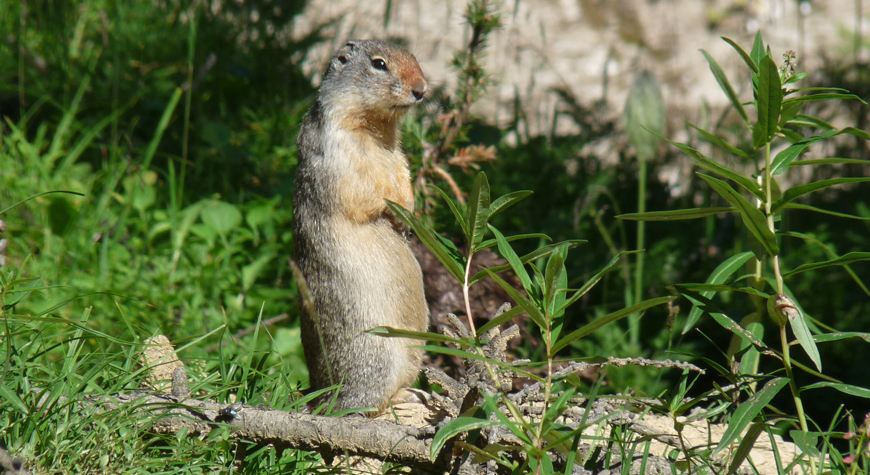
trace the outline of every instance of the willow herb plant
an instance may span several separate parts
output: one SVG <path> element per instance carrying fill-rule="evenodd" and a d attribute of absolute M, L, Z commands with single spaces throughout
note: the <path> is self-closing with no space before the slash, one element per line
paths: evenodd
<path fill-rule="evenodd" d="M 572 452 L 572 441 L 575 449 L 583 428 L 571 429 L 556 422 L 577 390 L 573 385 L 554 376 L 556 356 L 560 351 L 599 328 L 650 308 L 674 300 L 676 296 L 665 296 L 644 301 L 596 319 L 562 337 L 566 309 L 585 295 L 599 282 L 606 272 L 619 263 L 624 254 L 632 254 L 637 251 L 620 253 L 577 290 L 568 289 L 568 278 L 565 266 L 568 251 L 585 241 L 572 240 L 546 245 L 521 257 L 512 249 L 510 242 L 521 239 L 551 239 L 543 234 L 528 234 L 506 237 L 488 222 L 492 217 L 530 195 L 530 191 L 519 191 L 491 200 L 489 184 L 484 173 L 479 173 L 475 180 L 464 210 L 444 190 L 428 185 L 444 198 L 463 232 L 467 247 L 465 255 L 449 240 L 434 232 L 412 213 L 395 203 L 387 202 L 391 212 L 400 220 L 409 226 L 463 287 L 471 338 L 452 338 L 447 336 L 385 328 L 374 329 L 372 333 L 396 337 L 408 337 L 452 343 L 461 350 L 431 345 L 423 347 L 427 352 L 455 355 L 483 362 L 498 390 L 496 394 L 484 394 L 479 408 L 483 414 L 457 418 L 442 427 L 433 439 L 432 452 L 434 458 L 449 439 L 459 433 L 497 424 L 504 425 L 523 442 L 527 467 L 538 473 L 555 473 L 548 451 Z M 526 313 L 540 332 L 546 351 L 546 373 L 542 376 L 487 357 L 482 349 L 484 335 L 493 328 L 506 322 L 521 313 Z M 518 305 L 476 329 L 468 300 L 469 287 L 487 277 L 493 278 Z M 545 394 L 543 417 L 535 422 L 521 416 L 521 410 L 506 396 L 510 388 L 500 387 L 496 373 L 505 370 L 516 372 L 541 384 Z M 495 246 L 508 264 L 473 272 L 472 262 L 476 253 Z M 521 283 L 523 291 L 516 289 L 498 274 L 513 270 Z M 494 451 L 483 451 L 496 462 L 508 467 L 520 468 Z M 489 232 L 494 238 L 484 239 Z M 541 269 L 536 263 L 544 263 Z"/>
<path fill-rule="evenodd" d="M 802 405 L 802 391 L 828 386 L 848 394 L 870 397 L 870 390 L 837 382 L 822 374 L 822 364 L 816 343 L 869 335 L 844 332 L 821 333 L 820 327 L 830 328 L 806 315 L 784 281 L 803 272 L 870 259 L 869 252 L 853 252 L 822 262 L 805 263 L 793 269 L 784 269 L 780 261 L 779 237 L 808 238 L 804 235 L 777 228 L 783 213 L 800 210 L 849 217 L 842 214 L 796 203 L 804 195 L 836 185 L 870 181 L 868 177 L 844 177 L 823 180 L 781 189 L 776 179 L 791 168 L 867 162 L 842 158 L 807 159 L 800 156 L 812 145 L 844 133 L 870 140 L 870 133 L 851 127 L 840 129 L 817 117 L 801 113 L 807 102 L 834 100 L 862 100 L 844 89 L 820 87 L 795 88 L 794 84 L 808 76 L 795 70 L 795 52 L 786 52 L 782 65 L 777 65 L 759 33 L 749 54 L 729 38 L 724 38 L 739 54 L 750 71 L 753 90 L 754 121 L 716 61 L 706 52 L 702 51 L 718 83 L 741 120 L 751 148 L 741 149 L 722 137 L 689 123 L 708 142 L 728 154 L 756 164 L 754 175 L 746 176 L 719 163 L 686 144 L 670 142 L 690 157 L 703 172 L 697 174 L 731 206 L 629 214 L 619 218 L 644 221 L 661 221 L 700 218 L 727 213 L 738 213 L 749 233 L 750 250 L 731 257 L 717 267 L 704 284 L 684 284 L 671 287 L 692 301 L 693 307 L 682 330 L 684 334 L 693 328 L 703 314 L 709 314 L 739 342 L 729 356 L 741 356 L 739 373 L 749 379 L 757 377 L 759 353 L 775 358 L 781 362 L 786 377 L 771 378 L 762 389 L 756 392 L 754 382 L 744 387 L 755 393 L 735 410 L 725 434 L 713 453 L 717 453 L 730 445 L 756 417 L 778 392 L 788 386 L 795 404 L 798 429 L 790 434 L 809 459 L 811 474 L 816 472 L 816 459 L 821 465 L 826 461 L 817 449 L 819 432 L 812 432 Z M 737 324 L 710 300 L 716 292 L 747 293 L 753 300 L 756 311 Z M 763 340 L 763 327 L 758 323 L 765 310 L 779 329 L 780 351 L 772 350 Z M 801 346 L 814 365 L 815 370 L 792 361 L 790 349 L 796 342 L 788 340 L 787 326 L 791 329 L 797 344 Z M 800 388 L 795 382 L 794 370 L 797 366 L 823 381 Z M 751 275 L 729 279 L 754 258 Z M 773 157 L 772 145 L 787 141 L 788 145 Z M 749 432 L 756 437 L 769 423 L 762 422 Z M 750 287 L 738 283 L 746 277 L 753 283 Z M 746 457 L 737 450 L 735 457 Z"/>

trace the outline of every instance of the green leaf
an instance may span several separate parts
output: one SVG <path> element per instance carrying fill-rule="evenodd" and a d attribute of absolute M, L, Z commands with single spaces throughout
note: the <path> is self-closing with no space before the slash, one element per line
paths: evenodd
<path fill-rule="evenodd" d="M 699 174 L 714 190 L 739 210 L 744 223 L 752 234 L 762 245 L 769 255 L 774 256 L 778 254 L 779 250 L 775 236 L 768 227 L 766 217 L 761 211 L 751 204 L 725 182 L 703 174 Z"/>
<path fill-rule="evenodd" d="M 512 242 L 517 240 L 526 239 L 537 239 L 541 240 L 551 241 L 551 238 L 545 234 L 537 233 L 531 233 L 529 234 L 524 234 L 506 237 L 507 242 Z M 474 250 L 475 253 L 487 248 L 497 245 L 498 241 L 494 238 L 492 239 L 486 240 L 479 244 Z"/>
<path fill-rule="evenodd" d="M 756 182 L 717 163 L 705 156 L 699 151 L 681 143 L 674 142 L 662 136 L 662 138 L 678 148 L 685 153 L 691 158 L 702 168 L 708 171 L 729 179 L 735 182 L 754 195 L 764 201 L 765 195 Z"/>
<path fill-rule="evenodd" d="M 675 288 L 681 288 L 697 292 L 711 291 L 718 292 L 728 291 L 745 293 L 751 295 L 761 297 L 766 299 L 770 297 L 770 295 L 764 292 L 758 290 L 753 287 L 738 287 L 730 285 L 720 284 L 703 284 L 690 283 L 686 284 L 677 284 L 672 287 Z"/>
<path fill-rule="evenodd" d="M 500 423 L 497 421 L 492 421 L 488 419 L 482 419 L 471 417 L 459 417 L 444 425 L 435 435 L 432 442 L 430 454 L 430 458 L 434 463 L 442 449 L 448 440 L 462 433 L 487 427 L 491 427 Z"/>
<path fill-rule="evenodd" d="M 795 103 L 791 104 L 783 105 L 779 121 L 779 126 L 781 127 L 789 123 L 797 117 L 803 106 L 803 104 L 799 103 Z"/>
<path fill-rule="evenodd" d="M 478 335 L 483 335 L 492 328 L 500 325 L 512 319 L 516 316 L 524 312 L 524 310 L 518 306 L 511 309 L 492 319 L 485 324 L 479 328 L 477 330 Z"/>
<path fill-rule="evenodd" d="M 455 218 L 460 225 L 464 235 L 468 236 L 469 233 L 467 224 L 464 217 L 454 201 L 448 194 L 438 187 L 429 183 L 428 188 L 437 191 L 448 205 Z"/>
<path fill-rule="evenodd" d="M 825 382 L 818 382 L 804 387 L 801 389 L 806 390 L 827 387 L 835 389 L 843 393 L 867 399 L 870 399 L 870 389 L 865 388 L 841 383 Z"/>
<path fill-rule="evenodd" d="M 809 159 L 796 161 L 792 163 L 792 166 L 819 165 L 850 164 L 857 164 L 864 165 L 870 163 L 868 160 L 841 158 L 828 158 L 824 159 Z"/>
<path fill-rule="evenodd" d="M 789 433 L 795 445 L 805 454 L 811 457 L 819 457 L 820 453 L 817 447 L 820 433 L 816 432 L 805 432 L 801 430 L 791 430 Z"/>
<path fill-rule="evenodd" d="M 557 309 L 557 313 L 561 313 L 571 305 L 581 298 L 599 282 L 603 276 L 608 271 L 619 262 L 622 256 L 640 253 L 641 251 L 622 251 L 612 258 L 610 262 L 591 278 L 566 301 Z"/>
<path fill-rule="evenodd" d="M 755 65 L 760 65 L 762 60 L 765 55 L 765 50 L 763 41 L 760 30 L 756 34 L 750 54 L 752 61 Z M 753 67 L 753 72 L 757 74 L 761 70 L 757 67 Z"/>
<path fill-rule="evenodd" d="M 817 117 L 803 114 L 799 114 L 793 119 L 788 121 L 787 123 L 793 125 L 805 126 L 827 130 L 831 130 L 836 128 L 832 124 Z"/>
<path fill-rule="evenodd" d="M 735 272 L 742 268 L 749 259 L 753 256 L 752 252 L 747 251 L 733 256 L 721 263 L 710 275 L 705 282 L 708 284 L 722 284 Z M 697 305 L 693 305 L 683 329 L 682 334 L 686 334 L 695 325 L 702 314 L 702 310 Z M 712 298 L 716 291 L 709 290 L 707 291 L 700 291 L 701 295 L 707 298 Z"/>
<path fill-rule="evenodd" d="M 535 302 L 499 277 L 497 274 L 488 269 L 485 269 L 490 275 L 515 302 L 529 315 L 532 320 L 542 331 L 548 329 L 549 323 L 545 316 Z"/>
<path fill-rule="evenodd" d="M 626 317 L 632 314 L 641 312 L 649 308 L 667 303 L 677 299 L 676 295 L 651 299 L 609 314 L 594 320 L 581 328 L 567 335 L 557 342 L 552 348 L 550 357 L 554 355 L 574 341 L 590 334 L 598 328 Z"/>
<path fill-rule="evenodd" d="M 473 249 L 481 243 L 487 227 L 487 222 L 489 218 L 490 194 L 490 188 L 485 174 L 482 172 L 477 175 L 472 188 L 466 210 L 466 220 L 468 228 L 466 237 L 470 248 Z"/>
<path fill-rule="evenodd" d="M 772 139 L 777 131 L 782 103 L 782 92 L 778 68 L 769 55 L 764 55 L 759 64 L 758 82 L 756 90 L 757 123 L 753 126 L 752 137 L 755 149 L 762 147 Z"/>
<path fill-rule="evenodd" d="M 489 226 L 497 241 L 499 252 L 508 262 L 510 266 L 521 282 L 524 289 L 531 295 L 533 288 L 531 279 L 526 270 L 524 264 L 505 238 L 497 229 L 490 225 Z"/>
<path fill-rule="evenodd" d="M 757 73 L 758 71 L 757 63 L 734 41 L 726 37 L 722 37 L 723 40 L 731 45 L 740 55 L 746 64 L 751 70 L 753 73 Z"/>
<path fill-rule="evenodd" d="M 225 238 L 232 230 L 241 225 L 242 221 L 242 215 L 237 206 L 218 200 L 211 200 L 203 206 L 200 216 L 204 224 L 220 235 Z"/>
<path fill-rule="evenodd" d="M 725 432 L 720 440 L 719 444 L 713 452 L 713 455 L 730 446 L 731 442 L 739 436 L 743 431 L 752 421 L 770 402 L 776 394 L 788 385 L 788 378 L 779 377 L 770 381 L 759 391 L 753 395 L 738 407 L 732 417 Z"/>
<path fill-rule="evenodd" d="M 735 474 L 743 462 L 753 449 L 758 437 L 767 426 L 765 422 L 752 423 L 735 451 L 727 472 L 729 474 Z"/>
<path fill-rule="evenodd" d="M 393 215 L 398 219 L 410 227 L 417 235 L 420 240 L 436 257 L 455 278 L 460 282 L 464 282 L 464 258 L 456 251 L 454 246 L 452 249 L 440 240 L 436 234 L 427 228 L 423 224 L 418 218 L 398 204 L 391 201 L 387 200 L 387 205 Z"/>
<path fill-rule="evenodd" d="M 564 292 L 559 292 L 565 288 L 560 288 L 560 282 L 564 281 L 565 271 L 564 264 L 567 251 L 566 245 L 562 244 L 551 255 L 547 262 L 545 270 L 545 277 L 543 289 L 543 295 L 546 306 L 550 311 L 550 316 L 553 317 L 557 315 L 552 311 L 557 307 L 555 304 L 556 296 L 560 294 L 564 297 Z"/>
<path fill-rule="evenodd" d="M 817 346 L 809 329 L 802 311 L 798 311 L 796 318 L 789 318 L 789 323 L 794 334 L 798 342 L 813 362 L 820 373 L 823 370 L 820 355 Z"/>
<path fill-rule="evenodd" d="M 779 175 L 785 172 L 788 168 L 793 160 L 797 158 L 801 153 L 813 143 L 826 139 L 838 133 L 833 130 L 829 130 L 811 137 L 806 138 L 790 146 L 776 155 L 771 165 L 771 170 L 774 175 Z"/>
<path fill-rule="evenodd" d="M 785 172 L 795 158 L 796 158 L 808 147 L 813 143 L 827 139 L 834 136 L 846 133 L 860 137 L 870 139 L 870 137 L 867 133 L 851 127 L 849 127 L 839 130 L 829 130 L 813 136 L 804 139 L 794 144 L 777 154 L 771 166 L 772 174 L 779 175 Z"/>
<path fill-rule="evenodd" d="M 732 154 L 747 158 L 751 158 L 749 154 L 742 150 L 732 145 L 720 137 L 697 126 L 689 122 L 685 122 L 691 127 L 698 131 L 707 141 Z M 744 117 L 744 120 L 749 120 Z M 745 114 L 744 110 L 743 114 Z"/>
<path fill-rule="evenodd" d="M 804 211 L 812 211 L 817 213 L 828 214 L 832 216 L 836 216 L 841 218 L 854 219 L 858 219 L 864 221 L 870 220 L 870 216 L 866 217 L 860 216 L 855 216 L 854 214 L 838 213 L 838 212 L 825 209 L 817 208 L 814 206 L 804 205 L 797 203 L 788 203 L 783 205 L 783 209 L 796 209 Z"/>
<path fill-rule="evenodd" d="M 821 268 L 838 265 L 843 266 L 854 262 L 870 260 L 870 252 L 850 252 L 838 258 L 826 261 L 814 263 L 804 264 L 789 272 L 783 273 L 783 277 L 788 277 L 800 273 Z"/>
<path fill-rule="evenodd" d="M 793 98 L 786 99 L 782 104 L 788 104 L 802 102 L 822 101 L 829 100 L 857 100 L 866 105 L 867 103 L 860 97 L 854 94 L 830 93 L 822 93 L 820 94 L 815 94 Z"/>
<path fill-rule="evenodd" d="M 834 332 L 836 333 L 818 334 L 813 336 L 813 338 L 816 343 L 820 343 L 834 341 L 851 338 L 861 338 L 866 342 L 870 343 L 870 333 L 854 332 Z"/>
<path fill-rule="evenodd" d="M 241 269 L 242 279 L 242 286 L 243 290 L 247 291 L 268 266 L 271 263 L 275 260 L 275 254 L 271 252 L 267 252 L 256 259 L 252 262 Z"/>
<path fill-rule="evenodd" d="M 771 213 L 776 213 L 786 204 L 806 194 L 836 185 L 850 183 L 855 183 L 870 182 L 870 177 L 848 177 L 840 178 L 830 179 L 793 187 L 784 192 L 771 206 Z"/>
<path fill-rule="evenodd" d="M 534 192 L 526 190 L 509 193 L 498 198 L 491 203 L 489 214 L 490 218 L 498 213 L 531 195 Z"/>
<path fill-rule="evenodd" d="M 705 57 L 710 67 L 710 69 L 721 88 L 728 98 L 732 105 L 737 111 L 744 121 L 748 124 L 749 120 L 748 116 L 739 98 L 730 83 L 728 79 L 713 57 L 704 50 L 700 50 Z M 743 51 L 738 48 L 738 52 Z"/>
<path fill-rule="evenodd" d="M 697 208 L 668 211 L 661 211 L 641 213 L 633 213 L 618 215 L 615 218 L 636 221 L 669 221 L 684 220 L 702 218 L 723 213 L 737 212 L 737 209 L 733 207 L 714 207 L 712 208 Z"/>
<path fill-rule="evenodd" d="M 528 254 L 520 257 L 520 262 L 523 264 L 527 264 L 540 258 L 547 257 L 562 243 L 556 243 L 543 246 Z M 509 270 L 513 267 L 509 264 L 504 264 L 506 265 L 496 266 L 482 270 L 473 276 L 469 282 L 469 286 L 488 276 L 488 271 L 499 273 Z M 563 242 L 568 244 L 570 250 L 572 249 L 580 244 L 588 242 L 584 240 L 568 240 Z"/>

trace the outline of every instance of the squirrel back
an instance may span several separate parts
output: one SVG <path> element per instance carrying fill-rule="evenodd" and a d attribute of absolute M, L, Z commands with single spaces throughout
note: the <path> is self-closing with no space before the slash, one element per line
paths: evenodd
<path fill-rule="evenodd" d="M 402 48 L 381 41 L 351 41 L 338 50 L 327 67 L 318 95 L 304 121 L 297 140 L 299 163 L 297 169 L 294 211 L 296 256 L 309 285 L 314 303 L 314 313 L 302 313 L 302 341 L 313 390 L 343 383 L 334 408 L 376 407 L 380 412 L 392 402 L 401 399 L 418 375 L 422 352 L 410 347 L 423 343 L 416 340 L 379 337 L 365 333 L 379 325 L 424 332 L 429 324 L 420 268 L 407 242 L 405 231 L 386 208 L 386 198 L 412 210 L 414 203 L 408 163 L 400 148 L 399 118 L 423 98 L 428 86 L 414 57 Z"/>

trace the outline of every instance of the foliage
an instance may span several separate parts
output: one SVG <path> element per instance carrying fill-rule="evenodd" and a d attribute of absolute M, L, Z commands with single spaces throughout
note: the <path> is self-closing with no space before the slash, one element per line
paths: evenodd
<path fill-rule="evenodd" d="M 306 473 L 324 468 L 315 454 L 250 445 L 232 438 L 225 426 L 199 437 L 154 434 L 129 408 L 91 414 L 76 401 L 136 390 L 147 384 L 138 360 L 144 338 L 161 331 L 179 344 L 198 397 L 290 409 L 306 376 L 298 339 L 296 291 L 286 260 L 292 246 L 290 193 L 295 156 L 294 138 L 314 90 L 300 65 L 329 25 L 318 25 L 309 36 L 293 42 L 285 33 L 304 2 L 284 2 L 276 11 L 268 0 L 128 3 L 98 0 L 12 2 L 0 21 L 11 42 L 0 46 L 0 239 L 0 340 L 4 374 L 0 388 L 0 444 L 46 473 L 200 473 L 205 470 L 250 473 Z M 750 107 L 709 54 L 703 54 L 729 101 L 734 121 L 690 124 L 690 143 L 676 144 L 703 171 L 689 186 L 704 190 L 704 208 L 686 198 L 674 199 L 657 179 L 639 193 L 633 160 L 602 166 L 583 147 L 616 129 L 598 110 L 561 98 L 582 132 L 573 136 L 532 137 L 522 133 L 522 104 L 508 129 L 499 129 L 472 115 L 472 104 L 487 91 L 486 47 L 501 18 L 494 2 L 472 1 L 468 12 L 469 42 L 454 60 L 457 88 L 438 88 L 430 109 L 408 118 L 403 127 L 423 215 L 391 205 L 394 214 L 411 226 L 461 286 L 474 338 L 457 340 L 466 356 L 487 362 L 494 376 L 506 368 L 481 355 L 479 336 L 525 312 L 532 335 L 515 352 L 541 363 L 523 374 L 543 383 L 549 398 L 538 422 L 503 415 L 517 411 L 503 391 L 487 395 L 476 409 L 439 429 L 438 445 L 464 432 L 500 424 L 521 439 L 528 457 L 521 464 L 494 449 L 486 455 L 510 470 L 554 472 L 547 451 L 565 453 L 570 467 L 583 434 L 560 423 L 559 415 L 581 394 L 593 401 L 599 392 L 654 394 L 655 409 L 678 422 L 705 397 L 704 418 L 727 421 L 734 442 L 742 429 L 785 433 L 817 464 L 842 473 L 867 472 L 867 422 L 853 408 L 868 388 L 842 382 L 867 374 L 866 365 L 855 365 L 867 334 L 832 329 L 866 327 L 866 267 L 870 208 L 859 187 L 866 178 L 839 175 L 866 165 L 847 153 L 808 159 L 806 153 L 837 139 L 865 140 L 867 127 L 835 128 L 824 107 L 829 99 L 856 98 L 837 88 L 795 88 L 803 74 L 791 71 L 792 58 L 779 68 L 759 38 L 749 53 L 730 41 L 745 62 L 754 93 Z M 658 356 L 668 350 L 701 361 L 721 375 L 715 382 L 614 367 L 584 378 L 552 376 L 563 357 L 623 354 Z M 609 218 L 647 200 L 651 209 L 690 208 L 621 216 L 644 221 L 703 219 L 707 227 L 672 229 L 650 225 L 645 267 L 632 277 L 630 227 Z M 480 326 L 467 301 L 470 288 L 491 277 L 518 303 L 516 309 Z M 671 301 L 661 286 L 673 282 L 673 291 L 689 299 L 691 308 L 669 315 L 650 306 Z M 715 447 L 685 451 L 677 467 L 704 470 Z M 604 450 L 631 452 L 644 443 L 617 430 Z M 508 264 L 483 271 L 474 266 L 479 251 L 496 249 Z M 814 170 L 808 182 L 781 189 L 796 170 Z M 733 343 L 717 356 L 706 353 L 727 332 Z M 671 157 L 661 154 L 643 161 L 653 168 Z M 428 225 L 464 239 L 458 246 Z M 624 324 L 649 307 L 651 313 L 635 325 Z M 515 274 L 522 289 L 507 285 L 506 272 Z M 847 402 L 845 415 L 829 408 Z M 702 242 L 720 253 L 699 251 Z"/>

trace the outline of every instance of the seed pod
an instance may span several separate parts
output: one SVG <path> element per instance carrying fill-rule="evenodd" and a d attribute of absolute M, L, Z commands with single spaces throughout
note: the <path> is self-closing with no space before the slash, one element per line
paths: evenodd
<path fill-rule="evenodd" d="M 785 295 L 781 294 L 775 294 L 768 299 L 767 306 L 768 312 L 772 320 L 779 326 L 785 326 L 789 320 L 792 320 L 796 318 L 800 315 L 800 311 L 791 299 Z"/>

